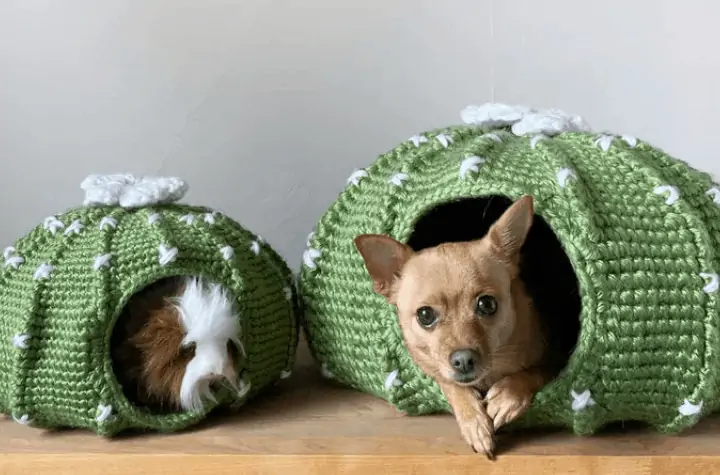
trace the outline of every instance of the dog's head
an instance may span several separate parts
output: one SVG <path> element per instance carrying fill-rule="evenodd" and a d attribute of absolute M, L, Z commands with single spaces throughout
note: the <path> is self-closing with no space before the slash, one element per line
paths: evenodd
<path fill-rule="evenodd" d="M 491 227 L 487 235 L 476 241 L 445 244 L 415 252 L 406 245 L 386 236 L 378 235 L 360 235 L 354 241 L 363 258 L 374 285 L 374 290 L 396 306 L 405 342 L 416 361 L 428 375 L 461 385 L 476 386 L 490 374 L 509 373 L 519 370 L 516 354 L 523 352 L 511 337 L 521 318 L 531 318 L 516 312 L 512 284 L 518 273 L 519 254 L 533 220 L 533 200 L 527 195 L 514 203 Z"/>

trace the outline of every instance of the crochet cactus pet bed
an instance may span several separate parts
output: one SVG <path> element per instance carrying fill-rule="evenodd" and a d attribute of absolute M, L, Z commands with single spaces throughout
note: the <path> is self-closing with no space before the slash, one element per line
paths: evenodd
<path fill-rule="evenodd" d="M 297 338 L 296 299 L 290 269 L 269 245 L 228 217 L 210 209 L 172 203 L 182 198 L 188 187 L 183 181 L 171 178 L 134 178 L 128 175 L 91 176 L 82 184 L 86 191 L 85 206 L 45 219 L 43 223 L 4 251 L 4 264 L 0 269 L 0 411 L 19 423 L 45 428 L 87 428 L 105 436 L 129 429 L 175 431 L 196 423 L 217 406 L 237 407 L 279 378 L 287 377 L 294 361 Z M 221 284 L 232 298 L 241 320 L 239 338 L 247 355 L 238 361 L 237 370 L 243 384 L 241 393 L 222 389 L 203 411 L 154 414 L 128 401 L 115 376 L 109 345 L 116 319 L 131 296 L 151 284 L 169 276 L 200 276 Z"/>
<path fill-rule="evenodd" d="M 375 163 L 350 175 L 347 186 L 310 234 L 298 286 L 305 310 L 304 325 L 312 352 L 327 377 L 381 397 L 410 415 L 450 410 L 438 386 L 415 367 L 403 343 L 394 308 L 372 290 L 372 283 L 352 239 L 363 233 L 385 234 L 414 246 L 423 241 L 428 245 L 434 239 L 418 235 L 451 226 L 453 220 L 480 221 L 494 197 L 509 204 L 526 193 L 535 197 L 536 220 L 547 223 L 575 281 L 577 333 L 564 368 L 536 397 L 530 410 L 515 425 L 565 426 L 580 434 L 589 434 L 611 421 L 639 420 L 665 432 L 681 431 L 718 407 L 720 386 L 718 270 L 720 266 L 720 189 L 709 176 L 631 136 L 592 132 L 583 119 L 554 110 L 546 111 L 496 104 L 466 107 L 462 115 L 464 124 L 418 134 L 378 158 Z M 539 273 L 548 293 L 563 263 L 542 268 Z M 463 203 L 487 198 L 484 207 L 462 209 Z M 454 205 L 456 213 L 444 220 L 437 217 Z M 549 300 L 570 301 L 572 296 L 552 294 Z"/>

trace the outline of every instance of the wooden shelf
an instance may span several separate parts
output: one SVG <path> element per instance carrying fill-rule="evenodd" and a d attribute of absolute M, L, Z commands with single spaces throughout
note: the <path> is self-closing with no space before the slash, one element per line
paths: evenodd
<path fill-rule="evenodd" d="M 462 440 L 451 415 L 416 417 L 404 416 L 382 400 L 334 385 L 320 377 L 305 348 L 301 348 L 297 367 L 292 378 L 282 382 L 261 400 L 254 401 L 236 415 L 214 418 L 196 429 L 178 434 L 125 436 L 109 440 L 85 431 L 48 432 L 19 425 L 7 420 L 0 420 L 0 474 L 42 475 L 131 473 L 216 475 L 265 473 L 320 474 L 414 474 L 472 473 L 494 474 L 607 473 L 630 474 L 720 473 L 720 418 L 707 419 L 680 436 L 665 436 L 646 430 L 625 428 L 586 438 L 563 432 L 530 432 L 501 436 L 498 459 L 495 463 L 473 453 Z"/>

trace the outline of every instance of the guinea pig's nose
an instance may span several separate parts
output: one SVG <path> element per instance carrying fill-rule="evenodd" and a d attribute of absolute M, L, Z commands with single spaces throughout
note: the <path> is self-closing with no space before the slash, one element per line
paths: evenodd
<path fill-rule="evenodd" d="M 450 356 L 450 363 L 457 373 L 466 374 L 474 372 L 479 361 L 480 357 L 478 353 L 471 349 L 461 349 L 453 352 Z"/>

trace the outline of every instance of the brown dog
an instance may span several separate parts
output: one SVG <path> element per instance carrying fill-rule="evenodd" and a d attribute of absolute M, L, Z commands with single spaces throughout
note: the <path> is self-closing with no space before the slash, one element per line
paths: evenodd
<path fill-rule="evenodd" d="M 374 284 L 374 290 L 396 306 L 405 343 L 414 361 L 423 371 L 437 381 L 451 406 L 464 438 L 475 451 L 494 457 L 494 433 L 502 426 L 518 418 L 530 405 L 535 394 L 549 379 L 545 364 L 545 342 L 539 318 L 518 275 L 520 250 L 533 223 L 533 199 L 527 196 L 517 201 L 494 223 L 485 237 L 476 241 L 445 244 L 415 252 L 406 245 L 384 235 L 361 235 L 354 240 Z M 484 401 L 479 394 L 485 391 L 487 395 Z"/>

